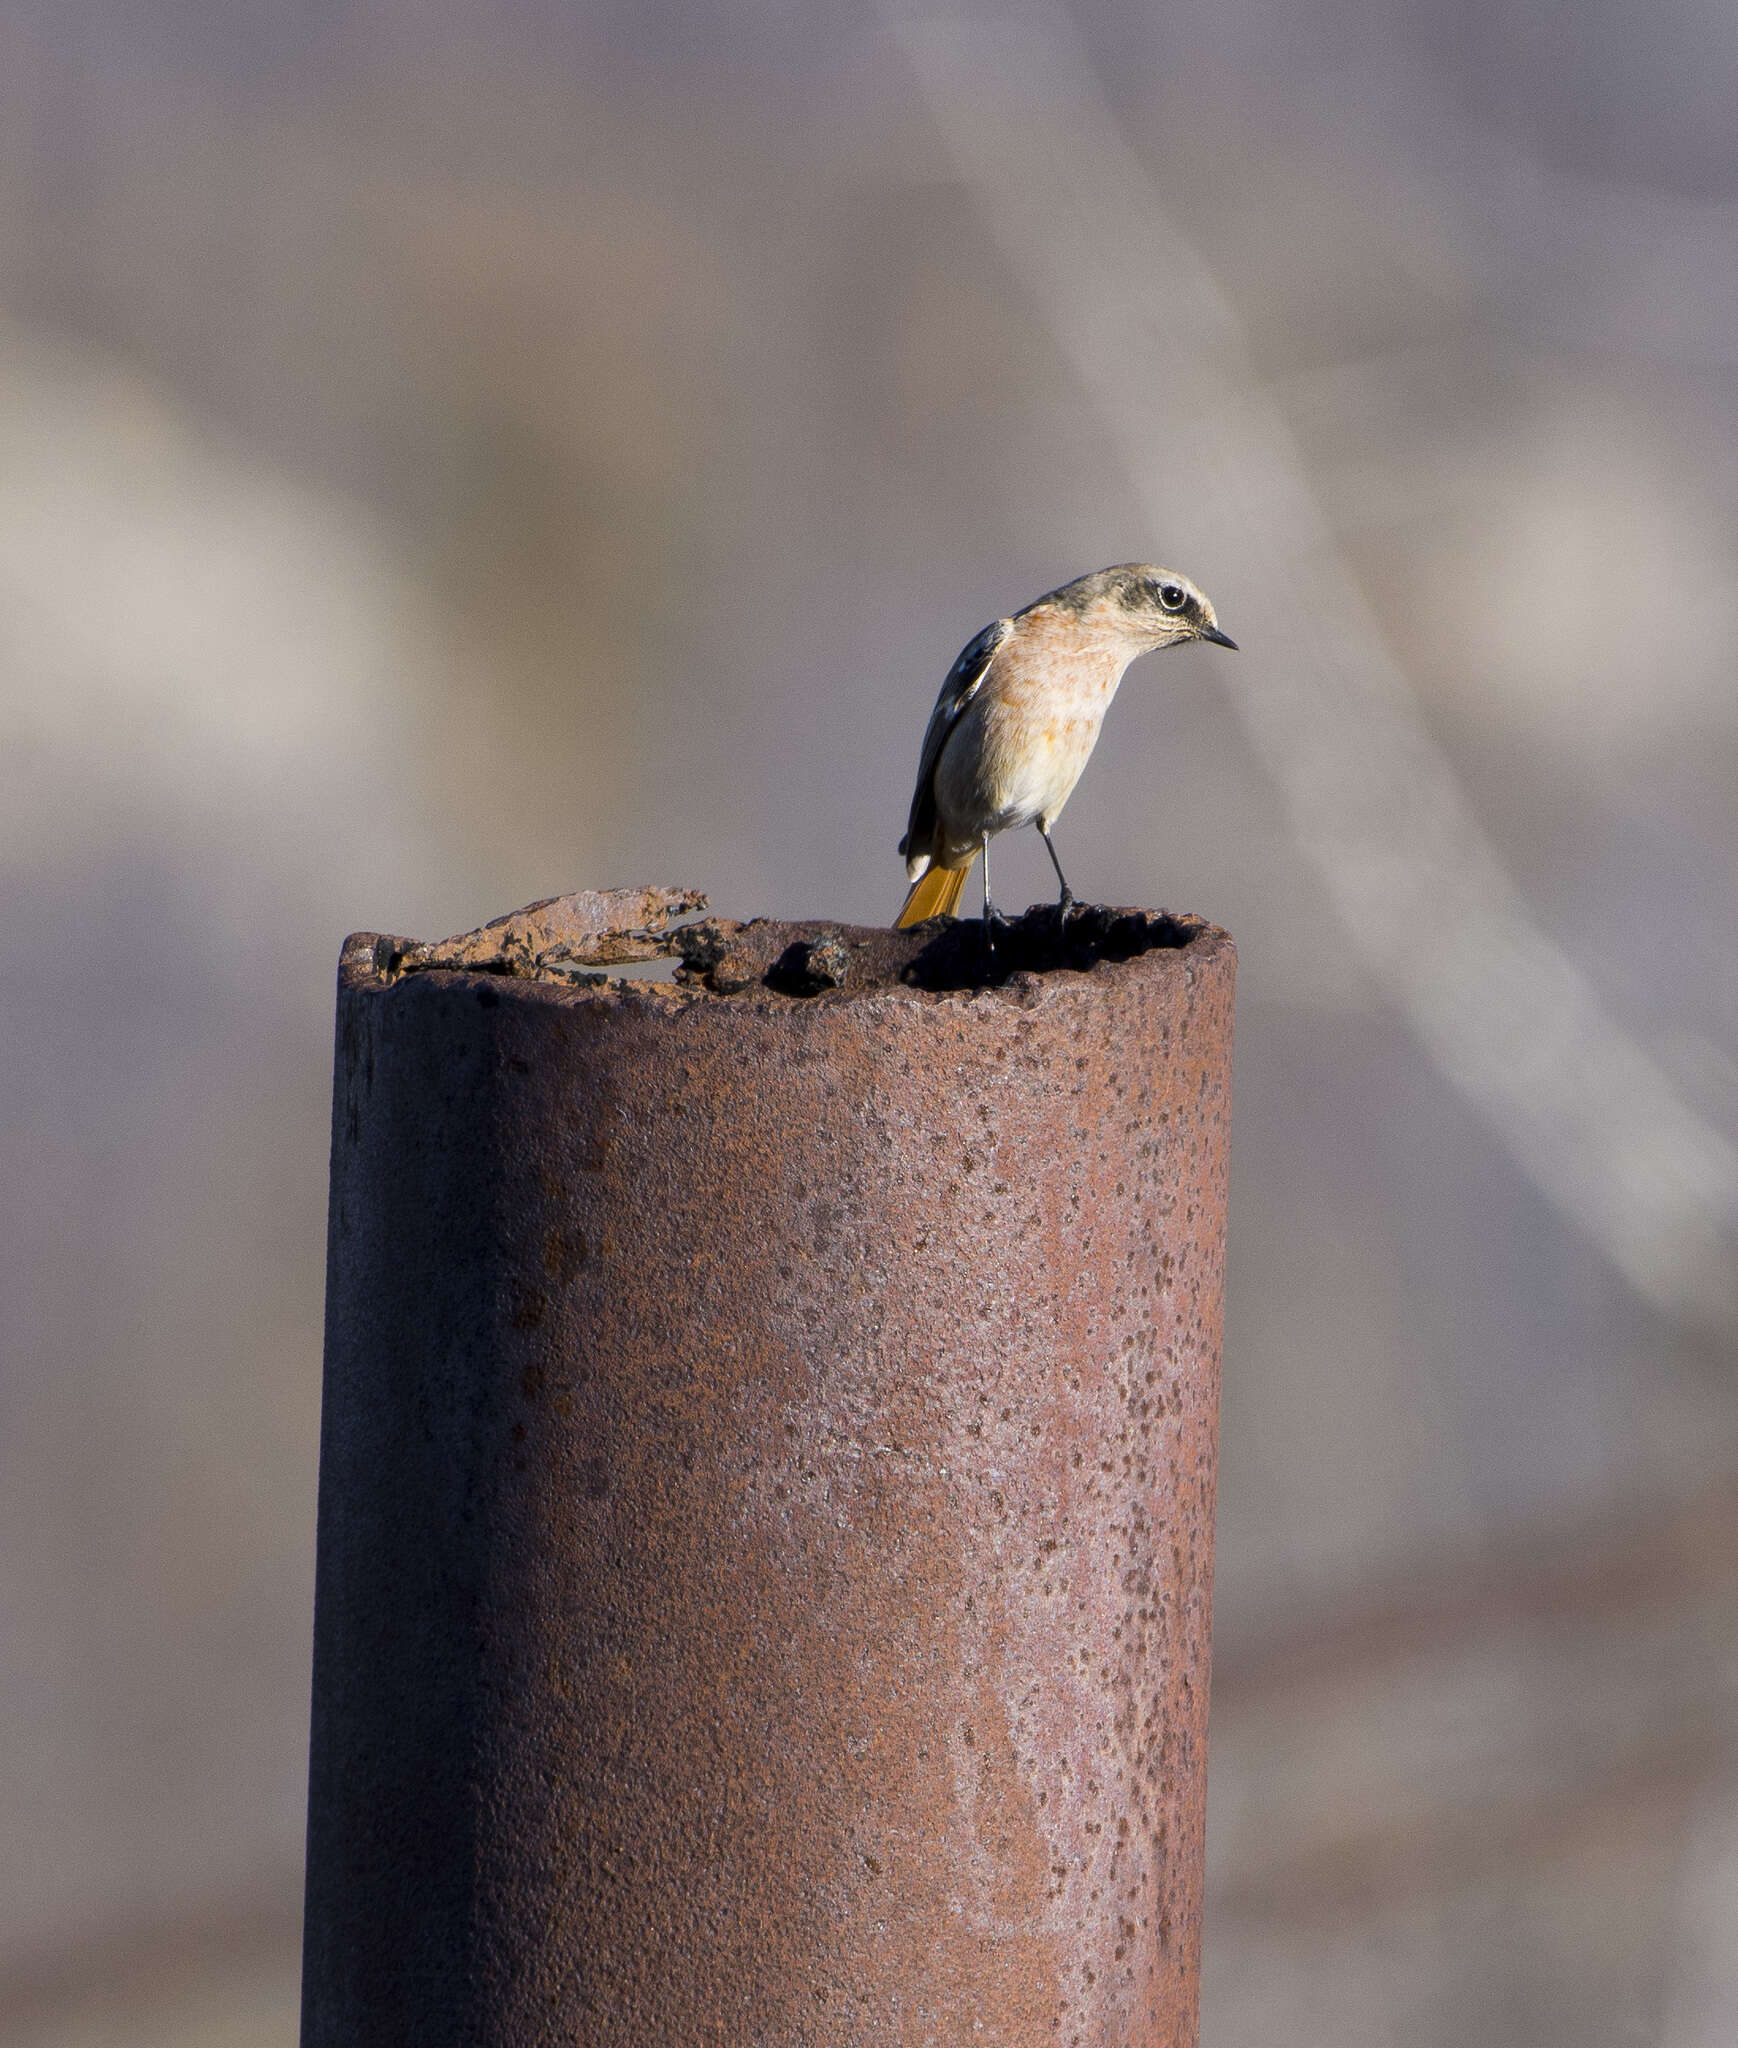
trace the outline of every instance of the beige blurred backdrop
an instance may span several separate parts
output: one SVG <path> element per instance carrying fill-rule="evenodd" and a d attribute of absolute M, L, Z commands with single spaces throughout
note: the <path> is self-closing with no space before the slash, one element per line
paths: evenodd
<path fill-rule="evenodd" d="M 726 913 L 889 918 L 903 887 L 895 853 L 924 716 L 953 652 L 985 620 L 1098 563 L 1157 557 L 1200 578 L 1245 652 L 1163 656 L 1134 670 L 1057 840 L 1082 895 L 1201 912 L 1234 930 L 1242 956 L 1211 1805 L 1205 2048 L 1730 2048 L 1738 2033 L 1738 1354 L 1730 1287 L 1738 1209 L 1738 12 L 1708 0 L 1550 8 L 1524 0 L 1085 0 L 1005 9 L 657 0 L 14 0 L 0 12 L 0 1124 L 0 2038 L 21 2048 L 286 2048 L 295 2038 L 332 975 L 348 928 L 439 936 L 558 889 L 693 881 Z M 1048 892 L 1041 848 L 998 855 L 1007 903 Z"/>

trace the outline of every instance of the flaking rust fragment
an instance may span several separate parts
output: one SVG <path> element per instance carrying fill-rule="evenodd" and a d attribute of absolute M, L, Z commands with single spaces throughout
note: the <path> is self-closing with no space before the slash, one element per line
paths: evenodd
<path fill-rule="evenodd" d="M 850 954 L 847 945 L 837 933 L 827 932 L 812 939 L 797 941 L 784 951 L 766 976 L 769 984 L 788 993 L 807 996 L 844 986 L 849 976 Z"/>
<path fill-rule="evenodd" d="M 708 897 L 697 889 L 648 885 L 635 888 L 578 892 L 541 900 L 466 933 L 432 944 L 408 944 L 375 963 L 387 977 L 441 969 L 525 976 L 673 956 L 678 950 L 678 935 L 668 931 L 671 918 L 707 908 Z"/>
<path fill-rule="evenodd" d="M 678 974 L 682 980 L 702 984 L 717 994 L 739 993 L 761 980 L 761 965 L 741 955 L 738 942 L 745 928 L 741 921 L 711 917 L 680 929 L 671 936 L 683 962 Z"/>

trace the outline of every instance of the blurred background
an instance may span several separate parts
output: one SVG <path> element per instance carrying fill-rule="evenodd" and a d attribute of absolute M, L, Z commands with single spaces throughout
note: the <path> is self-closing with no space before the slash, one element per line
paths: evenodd
<path fill-rule="evenodd" d="M 1084 0 L 999 10 L 632 0 L 14 0 L 0 12 L 0 1113 L 9 1168 L 0 1187 L 0 2038 L 24 2048 L 288 2048 L 295 2038 L 333 968 L 348 928 L 437 937 L 569 887 L 692 881 L 724 912 L 888 920 L 922 722 L 954 651 L 983 623 L 1090 566 L 1153 557 L 1196 576 L 1245 652 L 1184 651 L 1135 668 L 1057 842 L 1083 896 L 1200 912 L 1233 930 L 1242 954 L 1213 1748 L 1205 2048 L 1728 2048 L 1738 2037 L 1738 800 L 1738 11 L 1704 0 L 1551 8 L 1521 0 Z M 1009 906 L 1050 891 L 1032 834 L 997 857 Z"/>

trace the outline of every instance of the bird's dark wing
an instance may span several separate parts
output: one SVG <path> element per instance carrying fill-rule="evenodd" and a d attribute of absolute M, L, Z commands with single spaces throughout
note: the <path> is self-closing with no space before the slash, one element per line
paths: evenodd
<path fill-rule="evenodd" d="M 981 686 L 996 652 L 1013 630 L 1011 620 L 1001 618 L 982 629 L 958 655 L 941 688 L 925 732 L 918 774 L 905 836 L 898 850 L 905 855 L 930 850 L 936 825 L 933 775 L 950 734 Z"/>

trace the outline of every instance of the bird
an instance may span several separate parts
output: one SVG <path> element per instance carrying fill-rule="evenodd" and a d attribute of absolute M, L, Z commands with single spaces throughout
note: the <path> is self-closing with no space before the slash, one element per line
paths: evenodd
<path fill-rule="evenodd" d="M 906 928 L 955 910 L 975 859 L 984 860 L 984 929 L 992 948 L 996 916 L 990 890 L 989 841 L 1000 832 L 1036 824 L 1056 873 L 1064 916 L 1074 902 L 1050 832 L 1096 745 L 1106 711 L 1131 661 L 1147 652 L 1200 640 L 1235 651 L 1237 643 L 1220 630 L 1212 603 L 1186 575 L 1153 564 L 1117 564 L 1079 577 L 984 628 L 965 645 L 946 677 L 928 722 L 906 833 L 899 845 L 910 886 L 894 928 Z"/>

